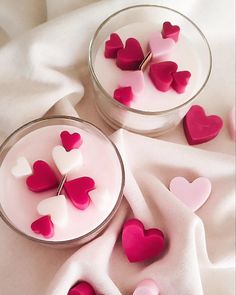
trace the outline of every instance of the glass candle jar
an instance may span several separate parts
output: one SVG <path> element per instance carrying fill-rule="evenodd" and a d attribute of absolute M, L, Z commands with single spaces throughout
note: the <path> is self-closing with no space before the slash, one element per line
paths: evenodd
<path fill-rule="evenodd" d="M 13 230 L 34 241 L 44 244 L 56 246 L 67 246 L 80 245 L 92 239 L 106 227 L 116 212 L 122 200 L 124 184 L 124 168 L 119 152 L 112 142 L 95 126 L 85 121 L 72 117 L 58 116 L 33 121 L 21 127 L 8 137 L 0 148 L 0 207 L 1 217 Z M 46 220 L 46 224 L 37 223 L 43 216 Z M 51 225 L 53 232 L 45 233 Z M 36 229 L 31 225 L 36 221 Z M 62 137 L 63 131 L 66 136 Z M 66 181 L 64 186 L 62 180 Z"/>
<path fill-rule="evenodd" d="M 100 25 L 91 41 L 89 49 L 89 66 L 95 91 L 95 102 L 99 113 L 106 122 L 115 129 L 120 128 L 125 128 L 131 131 L 143 134 L 155 136 L 165 132 L 178 124 L 185 115 L 194 100 L 207 83 L 211 71 L 212 63 L 211 51 L 208 43 L 205 37 L 198 27 L 188 18 L 175 10 L 165 7 L 154 5 L 139 5 L 126 8 L 119 11 L 110 16 Z M 145 84 L 144 92 L 128 106 L 121 103 L 113 98 L 113 92 L 118 87 L 118 83 L 123 71 L 117 67 L 115 59 L 109 59 L 104 57 L 104 49 L 106 40 L 109 40 L 110 34 L 117 33 L 125 44 L 126 39 L 131 37 L 136 38 L 139 42 L 145 54 L 148 54 L 148 46 L 151 36 L 155 33 L 161 34 L 163 22 L 169 22 L 180 27 L 180 32 L 179 39 L 176 43 L 173 49 L 170 57 L 163 60 L 173 61 L 178 64 L 178 71 L 187 70 L 192 74 L 185 92 L 180 94 L 171 89 L 167 92 L 158 91 L 154 86 L 149 77 L 147 68 L 144 74 Z"/>

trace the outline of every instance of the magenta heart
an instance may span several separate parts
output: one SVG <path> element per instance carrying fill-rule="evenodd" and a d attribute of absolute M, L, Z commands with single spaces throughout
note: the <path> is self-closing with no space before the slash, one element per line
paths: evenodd
<path fill-rule="evenodd" d="M 31 226 L 32 231 L 36 233 L 36 234 L 40 234 L 44 236 L 46 238 L 51 238 L 54 234 L 54 226 L 51 220 L 50 216 L 46 215 L 46 216 L 41 217 L 32 223 Z"/>
<path fill-rule="evenodd" d="M 56 177 L 56 176 L 51 168 L 45 161 L 39 160 L 33 164 L 33 174 L 26 179 L 26 183 L 28 187 L 28 189 L 34 192 L 41 192 L 58 187 L 59 183 Z"/>
<path fill-rule="evenodd" d="M 163 92 L 165 92 L 169 90 L 171 86 L 173 79 L 173 73 L 175 73 L 176 72 L 178 67 L 176 63 L 171 61 L 167 61 L 163 62 L 151 64 L 149 71 L 149 75 L 153 83 L 157 89 Z"/>
<path fill-rule="evenodd" d="M 187 140 L 190 145 L 200 144 L 211 140 L 217 136 L 223 126 L 223 122 L 221 118 L 220 117 L 216 115 L 206 116 L 204 109 L 200 106 L 198 105 L 194 105 L 189 110 L 184 118 L 183 123 L 185 133 Z"/>
<path fill-rule="evenodd" d="M 125 44 L 125 48 L 122 49 L 118 51 L 116 63 L 119 68 L 123 70 L 138 70 L 138 69 L 144 58 L 144 55 L 141 47 L 139 42 L 134 38 L 131 38 L 127 39 Z"/>
<path fill-rule="evenodd" d="M 88 283 L 84 281 L 85 282 L 80 282 L 70 289 L 67 295 L 96 295 L 96 294 L 92 286 Z"/>
<path fill-rule="evenodd" d="M 75 133 L 71 134 L 67 131 L 62 131 L 60 135 L 63 147 L 64 147 L 67 152 L 71 151 L 73 149 L 77 149 L 81 146 L 82 142 L 82 139 L 79 133 Z"/>
<path fill-rule="evenodd" d="M 166 38 L 170 38 L 174 40 L 176 43 L 178 40 L 180 31 L 180 27 L 176 25 L 173 25 L 169 22 L 164 22 L 163 25 L 162 31 L 162 35 L 164 39 Z"/>
<path fill-rule="evenodd" d="M 67 195 L 75 207 L 81 210 L 84 210 L 89 206 L 90 202 L 89 191 L 94 190 L 95 188 L 95 183 L 93 179 L 89 177 L 80 177 L 82 178 L 77 178 L 70 181 L 67 181 L 64 185 L 65 190 L 67 194 Z"/>
<path fill-rule="evenodd" d="M 163 252 L 165 244 L 164 234 L 158 229 L 153 229 L 145 230 L 142 222 L 136 219 L 130 219 L 124 224 L 122 234 L 122 245 L 125 253 L 127 257 L 130 262 L 136 262 L 143 261 L 148 259 L 153 258 L 159 255 Z"/>
<path fill-rule="evenodd" d="M 105 42 L 105 49 L 104 54 L 106 58 L 116 58 L 117 56 L 118 51 L 124 47 L 121 39 L 118 34 L 114 33 L 113 32 L 110 36 L 110 39 Z"/>
<path fill-rule="evenodd" d="M 132 89 L 131 87 L 122 87 L 118 88 L 114 91 L 113 98 L 123 104 L 127 106 L 130 106 L 130 104 L 133 98 L 133 94 Z"/>
<path fill-rule="evenodd" d="M 178 93 L 182 93 L 184 92 L 186 87 L 188 84 L 189 80 L 191 76 L 191 73 L 188 71 L 181 71 L 173 73 L 173 80 L 172 85 L 171 85 L 174 90 Z"/>

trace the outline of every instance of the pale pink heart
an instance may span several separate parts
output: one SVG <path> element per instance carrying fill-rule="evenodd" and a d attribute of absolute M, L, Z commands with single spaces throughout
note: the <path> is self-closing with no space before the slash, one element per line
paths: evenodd
<path fill-rule="evenodd" d="M 233 140 L 236 140 L 236 115 L 235 111 L 236 113 L 235 105 L 229 113 L 229 123 L 230 133 Z"/>
<path fill-rule="evenodd" d="M 149 41 L 149 46 L 153 56 L 152 55 L 152 59 L 156 62 L 167 60 L 171 54 L 175 45 L 175 41 L 172 40 L 174 39 L 168 38 L 164 39 L 161 34 L 161 33 L 158 32 L 153 34 Z"/>
<path fill-rule="evenodd" d="M 191 183 L 190 183 L 183 177 L 176 177 L 171 180 L 169 188 L 172 193 L 194 212 L 200 208 L 207 200 L 211 192 L 211 184 L 210 180 L 204 177 L 200 177 L 196 179 Z"/>
<path fill-rule="evenodd" d="M 144 79 L 144 75 L 142 71 L 140 70 L 136 71 L 124 71 L 122 72 L 118 83 L 119 87 L 129 87 L 129 85 L 132 89 L 133 93 L 137 95 L 141 93 L 144 89 L 145 84 Z"/>

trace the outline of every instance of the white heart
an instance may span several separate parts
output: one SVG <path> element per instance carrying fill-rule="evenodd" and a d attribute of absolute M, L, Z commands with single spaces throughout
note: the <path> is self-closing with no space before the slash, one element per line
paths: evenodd
<path fill-rule="evenodd" d="M 30 165 L 26 158 L 24 157 L 19 157 L 16 162 L 16 164 L 11 170 L 12 175 L 18 178 L 30 175 L 32 174 L 32 170 Z"/>
<path fill-rule="evenodd" d="M 64 195 L 59 195 L 57 196 L 51 197 L 43 200 L 38 204 L 37 209 L 38 213 L 41 215 L 50 215 L 51 217 L 52 222 L 56 225 L 61 226 L 65 226 L 66 222 L 67 224 L 68 216 L 67 203 L 66 199 Z"/>
<path fill-rule="evenodd" d="M 110 195 L 107 189 L 100 188 L 96 188 L 96 189 L 89 192 L 89 195 L 92 201 L 96 208 L 100 211 L 105 211 L 108 206 L 108 205 L 111 200 Z"/>
<path fill-rule="evenodd" d="M 81 153 L 80 150 L 76 149 L 74 149 L 68 152 L 61 146 L 55 146 L 52 152 L 52 156 L 55 163 L 58 169 L 62 175 L 64 175 L 76 168 L 78 168 L 82 166 L 83 164 L 83 158 Z"/>

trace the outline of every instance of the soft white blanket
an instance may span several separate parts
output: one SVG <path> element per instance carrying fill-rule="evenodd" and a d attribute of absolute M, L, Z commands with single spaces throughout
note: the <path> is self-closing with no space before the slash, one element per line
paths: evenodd
<path fill-rule="evenodd" d="M 229 135 L 227 125 L 227 115 L 234 102 L 235 65 L 234 52 L 234 1 L 188 0 L 170 1 L 133 1 L 111 0 L 107 1 L 51 0 L 0 0 L 0 141 L 21 124 L 48 113 L 78 115 L 94 123 L 103 129 L 109 135 L 114 132 L 102 122 L 95 110 L 93 103 L 93 94 L 87 66 L 88 44 L 98 24 L 114 11 L 133 4 L 152 3 L 165 5 L 176 9 L 185 14 L 198 24 L 208 38 L 213 54 L 213 71 L 207 86 L 196 101 L 204 106 L 208 112 L 220 115 L 225 120 L 225 126 L 217 138 L 196 148 L 187 146 L 183 133 L 182 126 L 158 139 L 152 139 L 120 130 L 111 136 L 120 150 L 124 159 L 127 173 L 125 192 L 126 198 L 112 224 L 101 237 L 78 250 L 74 249 L 58 250 L 42 247 L 24 239 L 13 232 L 0 220 L 0 293 L 4 295 L 20 294 L 29 295 L 66 295 L 69 288 L 77 280 L 81 278 L 91 281 L 100 293 L 108 295 L 131 294 L 138 282 L 145 278 L 153 278 L 160 284 L 161 294 L 176 295 L 234 295 L 234 269 L 235 183 L 234 179 L 235 171 L 234 144 Z M 151 264 L 129 264 L 121 250 L 120 241 L 116 242 L 124 219 L 133 214 L 147 224 L 161 228 L 168 236 L 171 246 L 164 258 Z M 167 188 L 169 181 L 175 176 L 184 176 L 190 180 L 200 176 L 207 176 L 212 181 L 212 193 L 206 204 L 194 214 L 170 194 Z"/>

